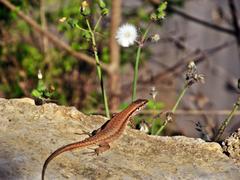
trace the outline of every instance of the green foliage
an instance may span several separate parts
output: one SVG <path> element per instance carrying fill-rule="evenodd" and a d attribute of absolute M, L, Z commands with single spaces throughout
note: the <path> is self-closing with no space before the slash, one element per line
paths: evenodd
<path fill-rule="evenodd" d="M 26 44 L 20 44 L 18 48 L 16 54 L 17 52 L 17 57 L 20 61 L 23 67 L 27 72 L 29 76 L 35 76 L 37 71 L 38 71 L 39 67 L 41 67 L 42 58 L 43 58 L 42 54 L 40 53 L 38 49 L 37 49 L 33 46 Z"/>
<path fill-rule="evenodd" d="M 157 102 L 153 100 L 149 100 L 149 102 L 147 104 L 146 109 L 153 110 L 160 110 L 164 108 L 165 106 L 166 105 L 162 102 Z"/>
<path fill-rule="evenodd" d="M 91 35 L 89 31 L 83 31 L 82 34 L 83 38 L 87 40 L 89 43 L 91 40 Z"/>
<path fill-rule="evenodd" d="M 72 29 L 76 27 L 78 27 L 79 20 L 78 19 L 74 19 L 70 17 L 71 18 L 68 18 L 67 22 Z"/>
<path fill-rule="evenodd" d="M 166 14 L 167 4 L 168 4 L 166 1 L 161 3 L 160 4 L 156 10 L 156 12 L 152 13 L 150 19 L 155 21 L 160 20 L 165 18 Z"/>
<path fill-rule="evenodd" d="M 89 16 L 91 13 L 91 8 L 90 10 L 89 5 L 87 1 L 83 1 L 81 4 L 80 9 L 80 14 L 83 16 Z"/>
<path fill-rule="evenodd" d="M 105 63 L 110 63 L 109 52 L 110 54 L 109 49 L 108 47 L 103 47 L 102 49 L 101 56 L 101 60 Z"/>
<path fill-rule="evenodd" d="M 23 33 L 20 35 L 24 36 L 22 35 L 27 36 L 28 36 L 30 32 L 29 26 L 24 22 L 22 21 L 17 21 L 17 25 L 15 26 L 17 26 L 17 30 L 22 32 Z"/>
<path fill-rule="evenodd" d="M 155 135 L 159 129 L 160 129 L 163 124 L 162 122 L 164 121 L 160 118 L 155 118 L 157 119 L 152 119 L 151 122 L 151 128 L 150 133 L 151 135 Z"/>
<path fill-rule="evenodd" d="M 11 11 L 3 5 L 1 3 L 0 5 L 0 21 L 2 21 L 6 24 L 10 25 L 10 23 L 11 23 L 17 19 L 17 17 L 16 12 L 13 12 Z M 19 9 L 23 6 L 24 2 L 23 1 L 15 0 L 11 0 L 11 4 L 12 3 L 18 7 Z"/>
<path fill-rule="evenodd" d="M 162 120 L 161 118 L 157 117 L 158 118 L 154 117 L 147 117 L 147 121 L 150 125 L 151 123 L 151 128 L 149 133 L 153 135 L 156 134 L 156 133 L 161 126 L 163 121 Z M 162 110 L 165 106 L 165 104 L 164 103 L 160 101 L 158 102 L 153 100 L 149 100 L 149 101 L 147 105 L 146 109 L 151 110 L 155 110 L 159 112 L 163 111 Z"/>
<path fill-rule="evenodd" d="M 51 99 L 53 97 L 54 93 L 55 92 L 50 92 L 50 91 L 45 84 L 43 80 L 39 80 L 38 83 L 37 88 L 32 90 L 31 94 L 33 97 L 43 99 L 41 98 L 46 99 L 44 98 Z"/>
<path fill-rule="evenodd" d="M 136 16 L 143 21 L 148 22 L 149 20 L 149 15 L 150 14 L 146 13 L 146 9 L 141 7 L 137 9 L 137 13 Z"/>
<path fill-rule="evenodd" d="M 73 67 L 77 64 L 75 59 L 72 57 L 68 57 L 70 56 L 67 57 L 63 59 L 62 58 L 63 67 L 65 72 L 69 72 L 73 70 Z"/>
<path fill-rule="evenodd" d="M 107 7 L 105 2 L 102 0 L 97 0 L 97 3 L 101 11 L 101 15 L 105 16 L 109 14 L 109 11 Z"/>
<path fill-rule="evenodd" d="M 97 4 L 99 5 L 100 9 L 102 9 L 106 8 L 106 3 L 102 0 L 97 0 Z"/>
<path fill-rule="evenodd" d="M 77 82 L 75 79 L 79 78 L 79 82 L 86 79 L 80 79 L 87 74 L 89 79 L 94 76 L 89 76 L 95 69 L 84 62 L 78 61 L 65 52 L 54 48 L 50 40 L 46 55 L 43 51 L 43 37 L 24 21 L 17 16 L 16 12 L 10 11 L 0 3 L 0 20 L 3 24 L 1 28 L 6 35 L 6 37 L 0 40 L 4 42 L 0 44 L 0 72 L 4 72 L 3 75 L 6 75 L 7 82 L 0 82 L 0 90 L 4 96 L 9 98 L 14 97 L 19 97 L 29 94 L 33 88 L 32 95 L 36 97 L 49 97 L 47 85 L 52 84 L 56 87 L 58 102 L 60 104 L 76 105 L 74 101 L 77 97 L 71 97 L 74 91 L 84 91 L 81 89 L 70 89 L 68 84 Z M 85 53 L 91 56 L 93 55 L 93 50 L 90 43 L 91 36 L 87 28 L 85 18 L 80 13 L 80 8 L 82 1 L 49 0 L 51 1 L 46 1 L 46 18 L 49 30 L 71 46 L 74 50 Z M 105 63 L 109 63 L 109 50 L 108 46 L 109 28 L 109 17 L 101 19 L 103 20 L 99 25 L 95 34 L 96 38 L 96 42 L 100 59 Z M 89 92 L 79 92 L 81 101 L 78 109 L 82 104 L 87 105 L 84 110 L 89 111 L 98 107 L 102 99 L 97 90 L 93 80 Z M 129 18 L 129 23 L 137 24 L 140 34 L 146 30 L 140 25 L 149 23 L 149 12 L 146 11 L 145 5 L 150 3 L 145 2 L 144 6 L 140 6 L 130 12 L 124 11 L 125 15 L 127 14 Z M 89 16 L 90 23 L 93 27 L 100 15 L 104 15 L 108 14 L 108 8 L 111 1 L 99 0 L 93 0 L 89 6 L 91 13 Z M 39 13 L 39 1 L 26 1 L 10 0 L 21 10 L 41 24 Z M 132 55 L 136 53 L 136 48 L 126 48 L 121 51 L 121 66 L 129 63 L 133 65 L 135 60 Z M 39 69 L 44 70 L 44 83 L 47 87 L 41 86 L 40 82 L 35 78 Z M 141 64 L 150 57 L 148 46 L 144 46 L 144 50 L 141 56 Z M 155 107 L 161 109 L 162 105 L 157 103 L 154 107 L 151 101 L 147 108 L 151 109 Z M 169 4 L 178 2 L 176 1 L 168 1 Z M 63 18 L 67 19 L 62 22 L 58 21 Z M 81 86 L 85 86 L 84 81 Z M 19 84 L 24 83 L 24 86 Z"/>

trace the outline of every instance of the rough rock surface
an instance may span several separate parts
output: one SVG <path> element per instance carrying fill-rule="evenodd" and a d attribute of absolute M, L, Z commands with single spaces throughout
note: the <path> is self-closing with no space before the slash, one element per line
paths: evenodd
<path fill-rule="evenodd" d="M 217 143 L 207 143 L 200 139 L 196 139 L 178 136 L 179 137 L 159 137 L 149 136 L 135 130 L 128 128 L 124 134 L 119 140 L 115 142 L 110 150 L 98 156 L 91 156 L 83 154 L 92 150 L 86 148 L 64 153 L 59 156 L 50 163 L 46 172 L 46 179 L 56 180 L 54 179 L 108 179 L 115 180 L 122 179 L 127 180 L 136 179 L 153 180 L 162 179 L 228 179 L 240 179 L 240 169 L 232 160 L 222 153 L 222 148 Z M 90 131 L 100 126 L 106 119 L 100 116 L 86 116 L 72 107 L 68 107 L 58 106 L 54 104 L 47 104 L 40 106 L 35 106 L 31 99 L 11 99 L 13 100 L 0 99 L 0 180 L 14 180 L 25 179 L 34 180 L 40 179 L 40 176 L 43 163 L 50 153 L 61 146 L 85 138 L 75 134 L 84 131 Z"/>
<path fill-rule="evenodd" d="M 223 142 L 223 148 L 224 152 L 230 156 L 230 157 L 234 159 L 238 162 L 240 163 L 240 128 L 235 132 L 228 138 Z"/>

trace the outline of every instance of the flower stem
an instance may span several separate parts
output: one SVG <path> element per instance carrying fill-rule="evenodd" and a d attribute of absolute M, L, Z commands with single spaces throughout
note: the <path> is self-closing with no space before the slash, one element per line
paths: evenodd
<path fill-rule="evenodd" d="M 159 129 L 156 133 L 156 135 L 162 134 L 161 133 L 163 129 L 164 129 L 168 122 L 169 121 L 165 120 L 161 127 Z"/>
<path fill-rule="evenodd" d="M 177 100 L 177 101 L 172 109 L 172 111 L 170 112 L 175 113 L 176 110 L 181 100 L 186 92 L 186 90 L 189 88 L 187 87 L 189 86 L 185 85 L 180 94 Z"/>
<path fill-rule="evenodd" d="M 171 111 L 172 114 L 174 114 L 176 110 L 179 105 L 181 100 L 182 100 L 183 97 L 186 92 L 186 90 L 189 88 L 187 87 L 189 86 L 185 85 L 180 94 L 174 106 Z M 162 131 L 166 126 L 168 122 L 168 120 L 165 120 L 163 124 L 159 129 L 156 134 L 156 135 L 160 135 Z"/>
<path fill-rule="evenodd" d="M 138 46 L 137 52 L 135 65 L 134 70 L 134 74 L 133 87 L 132 96 L 132 100 L 133 102 L 136 98 L 136 96 L 137 82 L 138 76 L 139 62 L 140 60 L 141 50 L 143 46 L 143 44 L 145 40 L 150 28 L 150 23 L 149 25 L 146 29 L 146 30 L 143 35 L 141 39 L 141 41 Z"/>
<path fill-rule="evenodd" d="M 96 62 L 96 65 L 98 77 L 100 81 L 101 89 L 104 103 L 105 111 L 107 117 L 110 118 L 109 108 L 108 106 L 108 102 L 105 89 L 104 87 L 104 83 L 103 79 L 102 72 L 99 61 L 98 51 L 97 49 L 95 37 L 94 33 L 91 27 L 88 19 L 86 19 L 86 21 L 89 31 L 91 35 L 93 49 Z"/>
<path fill-rule="evenodd" d="M 132 100 L 133 102 L 136 98 L 136 91 L 137 85 L 138 71 L 140 57 L 141 51 L 141 46 L 138 46 L 137 52 L 135 65 L 134 72 L 133 88 L 132 96 Z"/>
<path fill-rule="evenodd" d="M 228 116 L 223 122 L 220 127 L 216 136 L 214 139 L 214 141 L 217 141 L 215 142 L 219 141 L 219 140 L 228 124 L 229 124 L 234 114 L 238 109 L 240 105 L 240 98 L 238 98 L 238 100 L 235 104 L 232 110 Z"/>
<path fill-rule="evenodd" d="M 96 24 L 93 30 L 94 33 L 98 27 L 99 24 L 102 18 L 102 17 L 101 15 L 98 19 Z"/>
<path fill-rule="evenodd" d="M 86 32 L 90 32 L 89 31 L 83 28 L 77 24 L 76 23 L 76 27 L 82 31 Z"/>

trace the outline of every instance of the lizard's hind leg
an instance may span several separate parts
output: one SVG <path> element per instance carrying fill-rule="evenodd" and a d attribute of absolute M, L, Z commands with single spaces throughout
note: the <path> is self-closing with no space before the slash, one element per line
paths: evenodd
<path fill-rule="evenodd" d="M 104 143 L 99 144 L 99 147 L 95 149 L 95 151 L 96 155 L 100 155 L 99 154 L 104 152 L 110 149 L 110 145 L 106 142 Z"/>
<path fill-rule="evenodd" d="M 86 155 L 87 154 L 91 156 L 97 155 L 97 156 L 102 153 L 108 150 L 109 148 L 110 150 L 110 145 L 107 143 L 100 143 L 98 148 L 94 148 L 88 147 L 87 149 L 93 150 L 95 151 L 87 152 L 82 153 Z"/>

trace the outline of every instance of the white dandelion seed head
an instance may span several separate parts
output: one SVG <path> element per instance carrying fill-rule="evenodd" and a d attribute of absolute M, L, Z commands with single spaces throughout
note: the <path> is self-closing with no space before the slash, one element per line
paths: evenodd
<path fill-rule="evenodd" d="M 125 24 L 121 26 L 118 29 L 115 37 L 119 45 L 121 45 L 123 47 L 130 47 L 128 46 L 133 45 L 137 37 L 137 30 L 135 26 L 131 24 Z"/>

